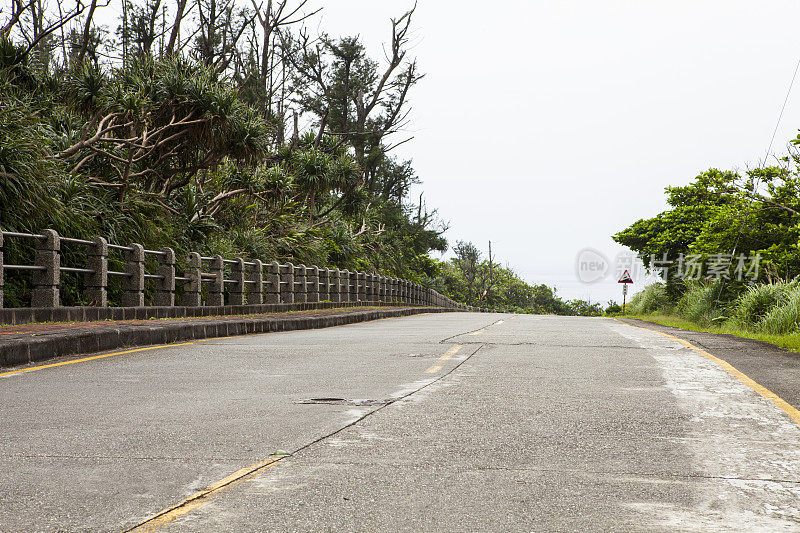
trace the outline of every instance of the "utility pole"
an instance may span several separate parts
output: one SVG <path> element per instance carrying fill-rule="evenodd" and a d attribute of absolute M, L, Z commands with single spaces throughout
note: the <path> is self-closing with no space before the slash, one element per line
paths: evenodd
<path fill-rule="evenodd" d="M 492 249 L 491 248 L 491 240 L 488 241 L 489 250 L 488 255 L 489 253 L 489 281 L 487 289 L 487 307 L 491 307 L 489 300 L 489 294 L 488 290 L 490 290 L 492 285 L 493 277 Z"/>

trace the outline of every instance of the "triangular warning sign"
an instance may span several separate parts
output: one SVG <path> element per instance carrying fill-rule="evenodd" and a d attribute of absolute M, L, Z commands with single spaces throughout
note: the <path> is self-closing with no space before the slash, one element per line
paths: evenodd
<path fill-rule="evenodd" d="M 628 270 L 626 269 L 623 273 L 621 277 L 618 281 L 618 283 L 633 283 L 633 281 L 630 275 Z"/>

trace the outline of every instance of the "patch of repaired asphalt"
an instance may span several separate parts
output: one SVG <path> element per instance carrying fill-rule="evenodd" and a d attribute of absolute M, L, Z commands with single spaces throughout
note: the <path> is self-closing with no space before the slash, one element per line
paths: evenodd
<path fill-rule="evenodd" d="M 688 341 L 696 346 L 729 363 L 737 369 L 776 394 L 796 408 L 800 409 L 800 353 L 790 352 L 777 346 L 761 341 L 742 338 L 731 335 L 691 331 L 637 319 L 620 319 L 627 324 L 666 333 Z"/>
<path fill-rule="evenodd" d="M 748 531 L 796 530 L 800 522 L 800 458 L 796 452 L 800 428 L 768 400 L 759 396 L 713 361 L 671 339 L 615 322 L 611 327 L 619 333 L 640 343 L 662 368 L 666 388 L 675 396 L 681 409 L 692 416 L 685 435 L 668 437 L 673 442 L 681 442 L 693 457 L 693 477 L 696 481 L 696 502 L 692 507 L 635 503 L 635 508 L 652 517 L 660 517 L 663 525 L 675 530 L 740 530 L 745 523 Z"/>

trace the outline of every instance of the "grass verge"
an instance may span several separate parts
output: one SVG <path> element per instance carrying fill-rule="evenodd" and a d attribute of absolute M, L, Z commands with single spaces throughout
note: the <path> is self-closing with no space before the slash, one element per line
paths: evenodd
<path fill-rule="evenodd" d="M 685 319 L 675 316 L 660 314 L 642 314 L 638 315 L 628 315 L 627 318 L 633 318 L 651 322 L 658 324 L 682 329 L 692 331 L 725 334 L 730 334 L 739 337 L 767 342 L 794 352 L 800 352 L 800 333 L 786 334 L 778 334 L 756 333 L 728 326 L 714 326 L 704 327 Z"/>

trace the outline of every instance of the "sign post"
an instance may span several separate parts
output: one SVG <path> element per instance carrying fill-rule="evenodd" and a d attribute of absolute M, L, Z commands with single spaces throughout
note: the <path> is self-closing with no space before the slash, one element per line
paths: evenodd
<path fill-rule="evenodd" d="M 623 305 L 622 307 L 623 317 L 625 316 L 626 304 L 626 299 L 628 288 L 628 284 L 634 283 L 628 270 L 626 269 L 623 273 L 621 277 L 618 281 L 618 283 L 623 284 Z"/>

